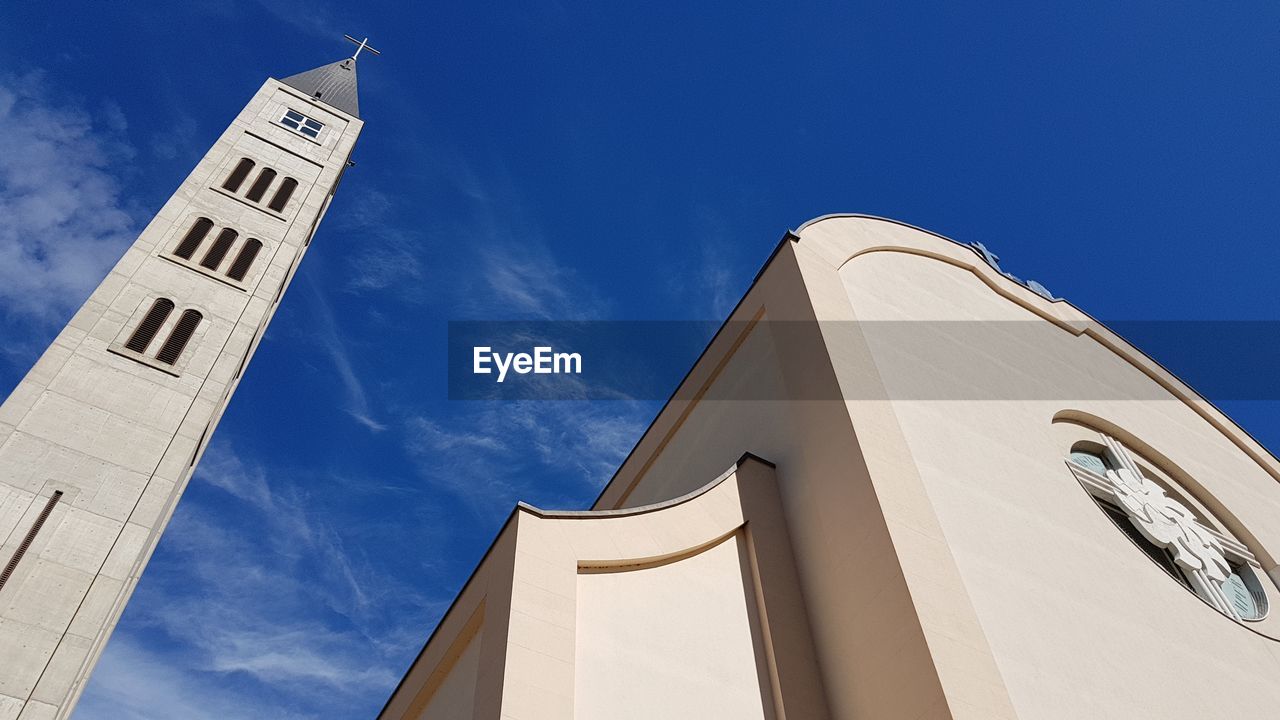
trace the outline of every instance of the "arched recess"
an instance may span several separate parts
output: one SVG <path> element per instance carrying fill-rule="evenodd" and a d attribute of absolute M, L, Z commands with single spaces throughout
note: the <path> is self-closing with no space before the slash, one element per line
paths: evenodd
<path fill-rule="evenodd" d="M 417 718 L 440 687 L 449 687 L 459 651 L 473 634 L 482 637 L 479 664 L 507 669 L 480 677 L 475 688 L 475 716 L 644 717 L 645 708 L 609 706 L 607 714 L 589 714 L 600 706 L 577 706 L 576 668 L 587 662 L 614 663 L 612 653 L 583 654 L 578 633 L 613 632 L 630 616 L 612 614 L 611 599 L 620 598 L 656 632 L 676 631 L 673 642 L 654 651 L 678 668 L 681 619 L 651 614 L 640 595 L 626 595 L 631 589 L 654 590 L 655 602 L 683 596 L 713 631 L 733 637 L 737 646 L 732 677 L 733 703 L 754 705 L 758 713 L 737 716 L 779 720 L 784 717 L 829 718 L 772 465 L 748 455 L 731 470 L 693 493 L 663 503 L 624 510 L 549 512 L 521 503 L 384 709 L 381 718 Z M 681 717 L 705 717 L 698 703 L 718 692 L 713 680 L 704 672 L 681 675 L 685 682 L 713 681 L 697 693 L 662 693 L 665 697 L 646 697 L 661 707 L 677 706 Z M 734 622 L 724 623 L 705 605 L 698 607 L 697 589 L 680 582 L 705 570 L 714 575 L 714 598 L 737 602 Z M 549 691 L 539 697 L 504 692 L 505 687 L 537 686 Z M 619 657 L 617 667 L 666 670 L 655 665 Z M 742 608 L 752 606 L 750 628 L 743 628 Z M 717 646 L 710 642 L 693 650 L 714 655 Z M 593 697 L 607 704 L 619 699 L 607 693 Z M 656 676 L 636 679 L 651 684 L 661 679 Z M 482 617 L 482 628 L 470 627 L 476 617 Z M 601 597 L 597 591 L 620 580 Z M 596 677 L 610 669 L 595 667 Z M 591 607 L 577 607 L 584 597 Z"/>

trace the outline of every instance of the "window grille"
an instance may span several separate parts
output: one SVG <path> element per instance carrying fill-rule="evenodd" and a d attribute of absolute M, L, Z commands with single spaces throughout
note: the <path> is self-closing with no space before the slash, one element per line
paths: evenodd
<path fill-rule="evenodd" d="M 197 311 L 188 309 L 184 311 L 174 329 L 157 354 L 156 359 L 163 363 L 171 365 L 175 364 L 185 348 L 202 319 L 202 315 Z"/>
<path fill-rule="evenodd" d="M 174 250 L 175 256 L 185 259 L 190 259 L 213 227 L 213 223 L 209 218 L 200 217 L 193 225 Z"/>
<path fill-rule="evenodd" d="M 174 303 L 170 300 L 163 298 L 155 299 L 153 304 L 126 343 L 125 348 L 137 352 L 144 352 L 151 343 L 158 331 L 174 308 Z"/>
<path fill-rule="evenodd" d="M 30 547 L 38 533 L 63 495 L 63 491 L 55 491 L 49 499 L 9 561 L 0 573 L 0 589 L 2 589 L 20 561 Z"/>
<path fill-rule="evenodd" d="M 240 281 L 244 279 L 254 260 L 262 247 L 262 242 L 251 238 L 244 245 L 231 265 L 227 272 L 227 276 L 236 281 Z"/>
<path fill-rule="evenodd" d="M 293 110 L 286 110 L 279 122 L 289 128 L 313 139 L 317 137 L 324 126 L 322 123 Z"/>
<path fill-rule="evenodd" d="M 242 158 L 223 184 L 223 188 L 231 192 L 237 192 L 256 163 L 247 158 Z"/>
<path fill-rule="evenodd" d="M 286 177 L 268 205 L 272 211 L 281 212 L 288 202 L 292 194 L 298 185 L 298 181 L 290 177 Z"/>
<path fill-rule="evenodd" d="M 227 228 L 222 230 L 199 264 L 204 267 L 215 271 L 222 263 L 238 235 L 237 231 Z"/>
<path fill-rule="evenodd" d="M 249 190 L 246 194 L 246 199 L 255 202 L 260 202 L 267 190 L 274 180 L 277 174 L 275 171 L 269 168 L 264 168 Z"/>

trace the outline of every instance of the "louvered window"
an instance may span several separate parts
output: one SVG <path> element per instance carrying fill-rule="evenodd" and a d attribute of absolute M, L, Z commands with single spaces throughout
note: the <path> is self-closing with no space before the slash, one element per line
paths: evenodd
<path fill-rule="evenodd" d="M 230 174 L 224 183 L 223 188 L 231 192 L 237 192 L 256 163 L 246 158 L 242 158 Z"/>
<path fill-rule="evenodd" d="M 213 223 L 209 218 L 200 217 L 193 225 L 174 250 L 175 255 L 184 259 L 191 259 L 195 252 L 213 227 Z"/>
<path fill-rule="evenodd" d="M 275 171 L 269 168 L 264 168 L 249 190 L 246 194 L 246 199 L 255 202 L 260 202 L 267 190 L 274 180 L 277 174 Z"/>
<path fill-rule="evenodd" d="M 30 547 L 38 533 L 63 495 L 63 491 L 54 491 L 8 562 L 0 573 L 0 588 L 3 588 L 18 564 Z"/>
<path fill-rule="evenodd" d="M 222 230 L 199 264 L 214 271 L 221 265 L 238 235 L 237 231 L 227 228 Z"/>
<path fill-rule="evenodd" d="M 262 247 L 262 243 L 255 239 L 250 238 L 246 242 L 233 262 L 227 272 L 227 276 L 234 280 L 240 281 L 244 279 L 254 260 Z"/>
<path fill-rule="evenodd" d="M 157 354 L 155 359 L 166 364 L 173 365 L 178 360 L 202 319 L 202 315 L 197 311 L 188 309 L 184 311 L 174 329 Z"/>
<path fill-rule="evenodd" d="M 150 344 L 167 318 L 174 308 L 174 302 L 164 298 L 160 298 L 155 301 L 131 336 L 125 344 L 127 349 L 137 352 L 144 352 Z"/>
<path fill-rule="evenodd" d="M 282 182 L 269 204 L 269 209 L 279 212 L 283 210 L 298 185 L 298 181 L 290 177 L 286 177 Z"/>

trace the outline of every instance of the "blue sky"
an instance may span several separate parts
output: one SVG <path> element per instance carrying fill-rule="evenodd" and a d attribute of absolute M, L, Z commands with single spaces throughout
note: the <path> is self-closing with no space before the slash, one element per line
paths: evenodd
<path fill-rule="evenodd" d="M 1280 84 L 1274 82 L 1279 5 L 1061 4 L 795 3 L 356 3 L 192 0 L 184 3 L 9 3 L 0 16 L 0 391 L 7 392 L 260 83 L 345 57 L 341 34 L 369 35 L 383 56 L 361 61 L 361 105 L 367 125 L 345 183 L 104 656 L 76 718 L 354 718 L 374 715 L 517 499 L 548 507 L 585 507 L 656 411 L 656 402 L 448 402 L 443 371 L 448 320 L 722 319 L 784 231 L 820 214 L 850 210 L 888 216 L 995 249 L 1007 270 L 1039 281 L 1102 320 L 1276 320 Z M 1222 406 L 1270 448 L 1280 448 L 1278 402 L 1232 401 Z"/>

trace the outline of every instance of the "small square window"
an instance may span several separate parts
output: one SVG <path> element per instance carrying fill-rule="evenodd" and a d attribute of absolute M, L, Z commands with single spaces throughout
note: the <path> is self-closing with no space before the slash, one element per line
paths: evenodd
<path fill-rule="evenodd" d="M 316 138 L 324 127 L 323 123 L 308 117 L 294 110 L 286 110 L 283 116 L 278 122 L 283 125 L 308 137 Z"/>

